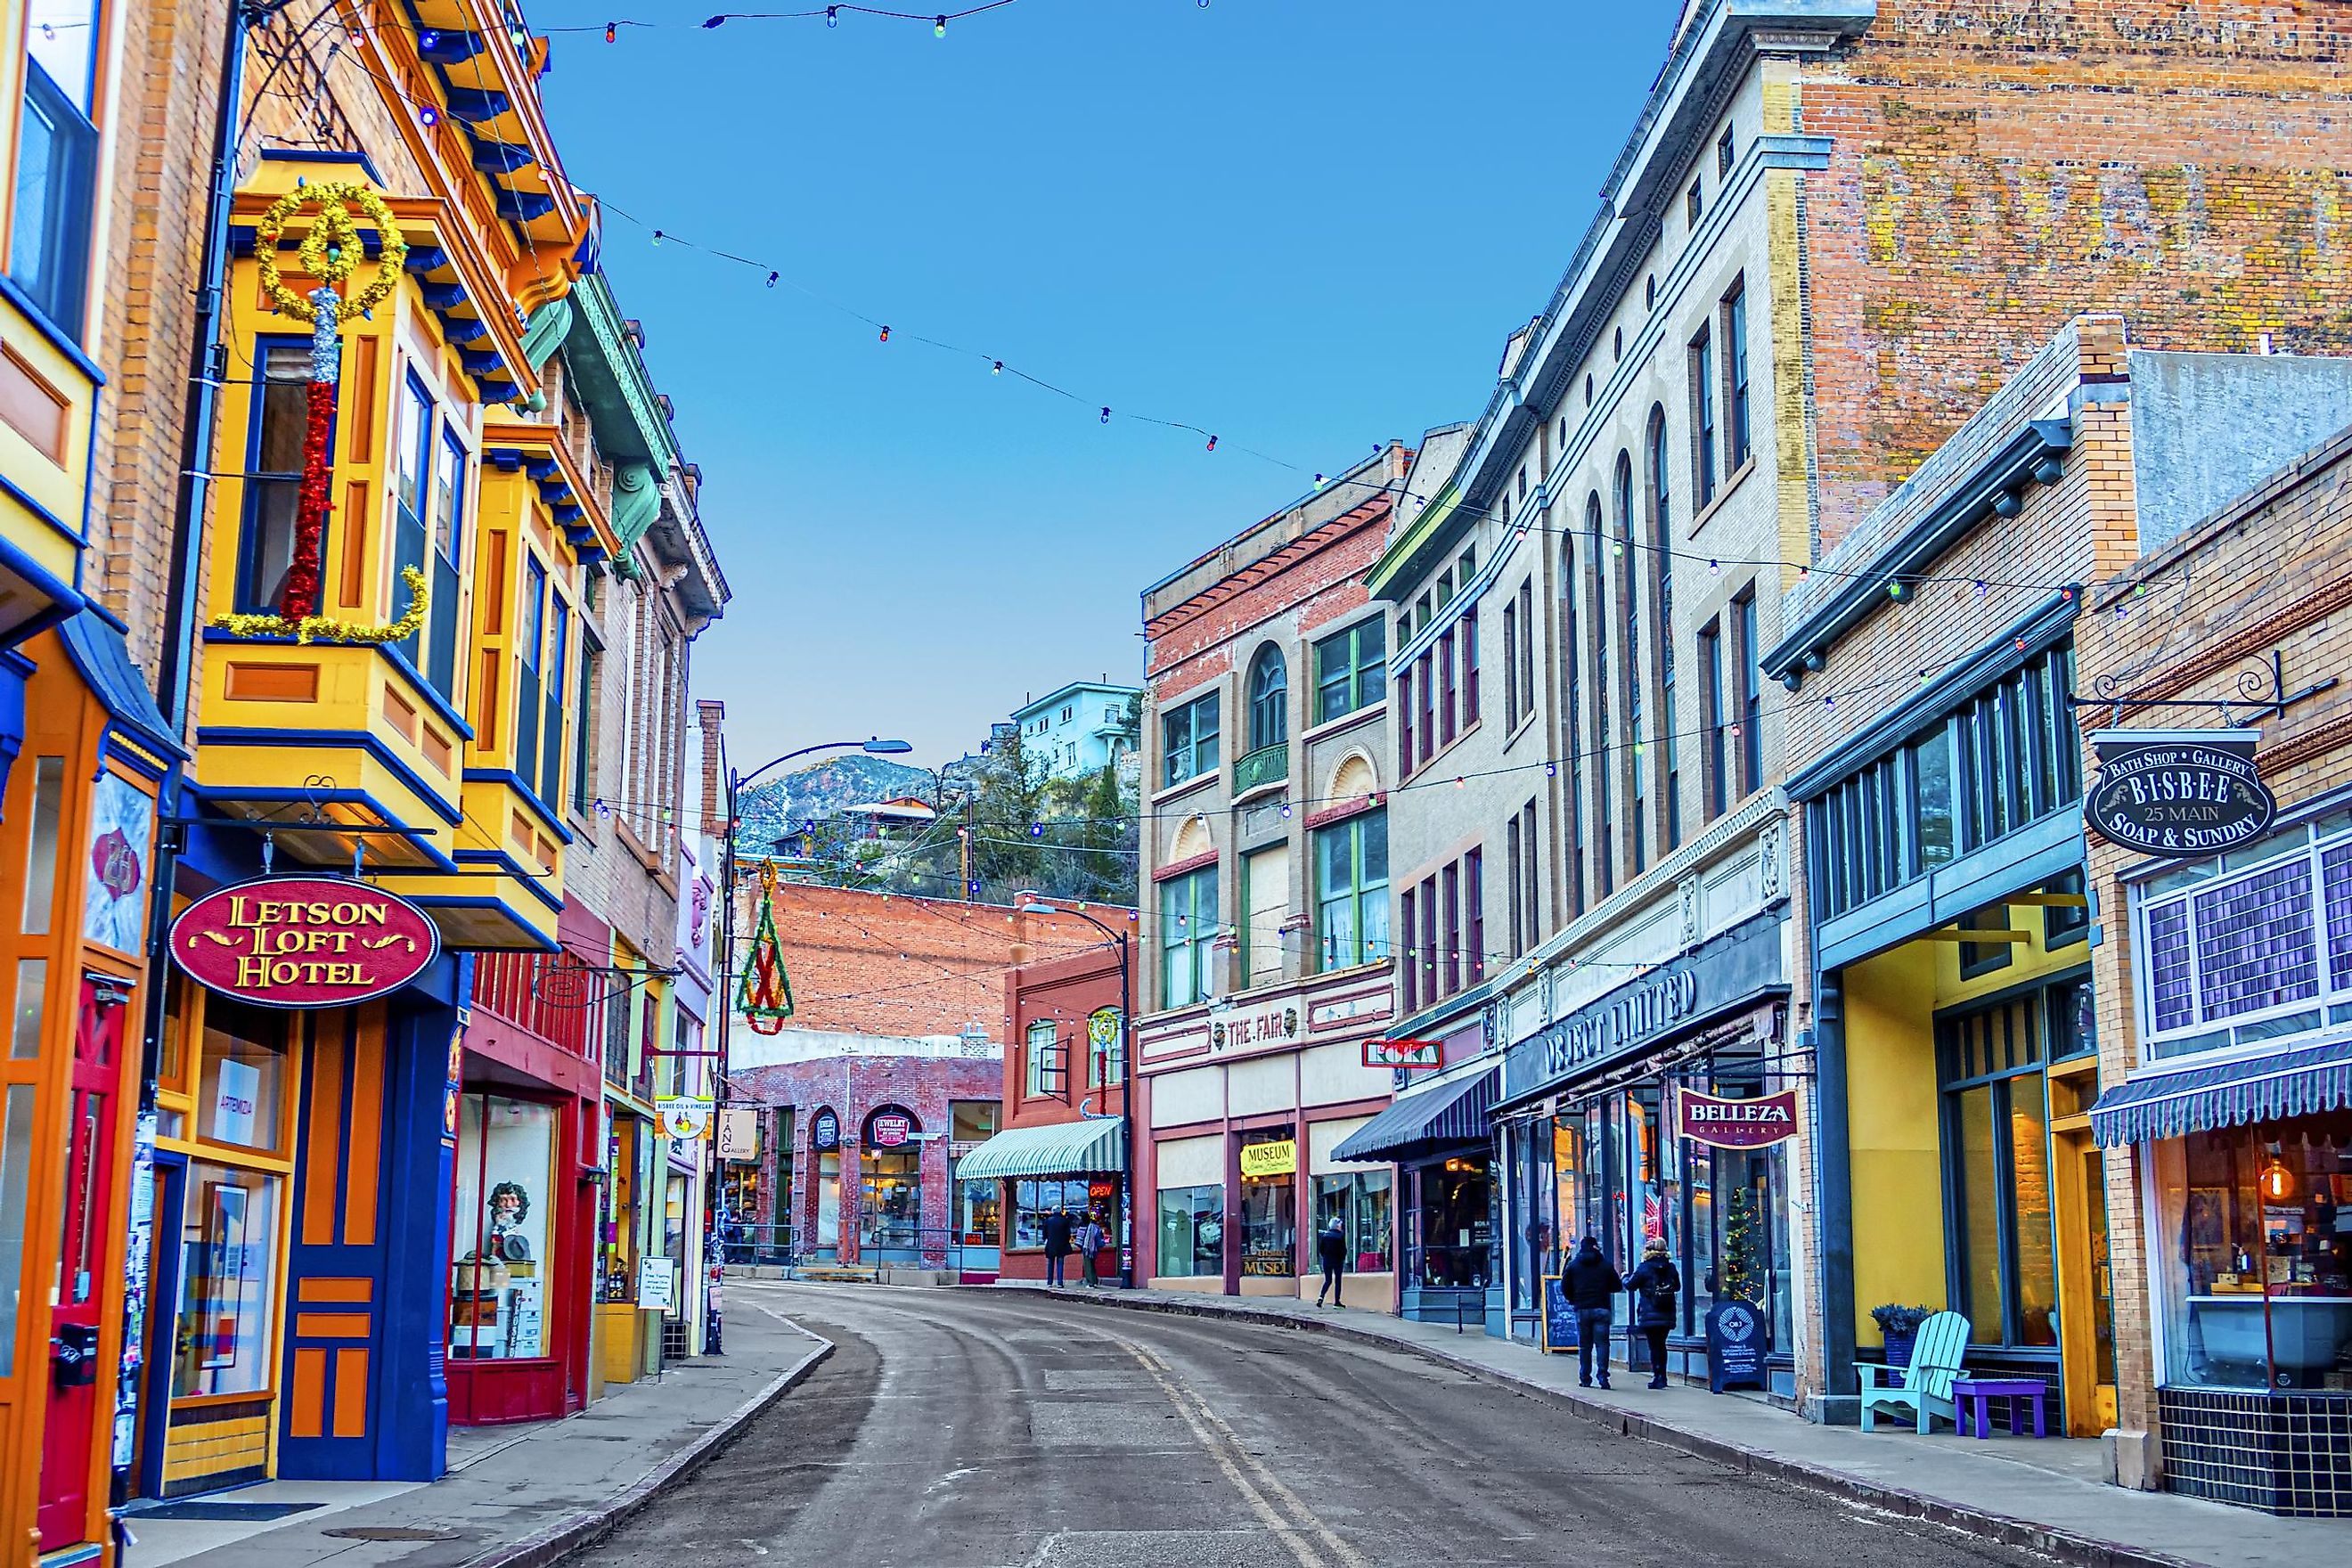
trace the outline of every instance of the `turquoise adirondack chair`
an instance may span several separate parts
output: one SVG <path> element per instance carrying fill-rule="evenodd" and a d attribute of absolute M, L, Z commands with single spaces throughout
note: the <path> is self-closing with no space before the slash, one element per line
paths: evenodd
<path fill-rule="evenodd" d="M 1934 1313 L 1918 1328 L 1909 1366 L 1898 1369 L 1858 1362 L 1855 1366 L 1862 1382 L 1860 1415 L 1863 1431 L 1874 1431 L 1874 1412 L 1881 1407 L 1902 1406 L 1915 1413 L 1916 1432 L 1923 1435 L 1931 1431 L 1931 1416 L 1940 1416 L 1958 1428 L 1953 1386 L 1960 1373 L 1970 1331 L 1969 1319 L 1949 1310 Z M 1880 1380 L 1891 1373 L 1901 1375 L 1901 1386 Z"/>

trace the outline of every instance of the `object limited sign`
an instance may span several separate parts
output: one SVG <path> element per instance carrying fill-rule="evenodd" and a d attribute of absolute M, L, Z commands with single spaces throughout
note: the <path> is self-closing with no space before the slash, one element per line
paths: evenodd
<path fill-rule="evenodd" d="M 1240 1172 L 1244 1178 L 1255 1179 L 1291 1175 L 1296 1172 L 1296 1140 L 1281 1140 L 1244 1145 L 1240 1151 Z"/>
<path fill-rule="evenodd" d="M 2260 776 L 2252 756 L 2260 731 L 2237 729 L 2222 731 L 2107 730 L 2089 736 L 2100 766 L 2084 806 L 2087 824 L 2109 841 L 2126 848 L 2160 856 L 2206 856 L 2239 847 L 2267 831 L 2276 815 L 2276 799 Z"/>
<path fill-rule="evenodd" d="M 1442 1042 L 1434 1040 L 1398 1039 L 1370 1039 L 1363 1046 L 1364 1066 L 1408 1070 L 1428 1070 L 1443 1068 Z"/>
<path fill-rule="evenodd" d="M 874 1116 L 869 1124 L 868 1144 L 879 1148 L 897 1148 L 908 1142 L 914 1132 L 913 1120 L 906 1114 L 896 1112 L 883 1112 Z"/>
<path fill-rule="evenodd" d="M 1755 1099 L 1725 1099 L 1685 1089 L 1680 1097 L 1682 1135 L 1689 1140 L 1712 1146 L 1731 1149 L 1766 1148 L 1795 1135 L 1797 1095 L 1793 1089 Z"/>
<path fill-rule="evenodd" d="M 710 1125 L 715 1106 L 711 1099 L 698 1097 L 672 1097 L 656 1100 L 656 1107 L 665 1135 L 677 1142 L 699 1141 Z"/>
<path fill-rule="evenodd" d="M 191 903 L 172 924 L 170 942 L 173 959 L 193 979 L 216 992 L 277 1008 L 310 1008 L 351 1005 L 383 995 L 408 984 L 431 964 L 439 952 L 439 932 L 429 917 L 404 900 L 362 883 L 334 878 L 267 878 L 219 889 Z"/>

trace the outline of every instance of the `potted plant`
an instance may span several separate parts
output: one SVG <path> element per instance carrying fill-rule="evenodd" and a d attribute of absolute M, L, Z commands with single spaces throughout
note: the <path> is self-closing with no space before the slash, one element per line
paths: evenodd
<path fill-rule="evenodd" d="M 1909 1364 L 1918 1328 L 1932 1313 L 1932 1310 L 1924 1306 L 1908 1306 L 1897 1304 L 1884 1304 L 1873 1308 L 1870 1314 L 1883 1334 L 1887 1366 L 1905 1367 Z"/>

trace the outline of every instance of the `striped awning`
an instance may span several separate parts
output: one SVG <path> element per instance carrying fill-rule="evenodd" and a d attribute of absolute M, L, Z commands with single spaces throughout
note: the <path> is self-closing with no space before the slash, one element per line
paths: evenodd
<path fill-rule="evenodd" d="M 1451 1081 L 1410 1090 L 1340 1142 L 1332 1153 L 1336 1160 L 1359 1163 L 1390 1161 L 1448 1144 L 1483 1142 L 1490 1135 L 1489 1115 L 1496 1098 L 1497 1068 L 1493 1068 Z"/>
<path fill-rule="evenodd" d="M 1055 1125 L 1007 1130 L 993 1136 L 955 1163 L 956 1180 L 1119 1173 L 1127 1171 L 1125 1117 L 1107 1117 Z"/>
<path fill-rule="evenodd" d="M 2352 1034 L 2252 1058 L 2140 1076 L 2103 1094 L 2090 1110 L 2094 1136 L 2102 1147 L 2120 1147 L 2149 1140 L 2323 1111 L 2352 1105 Z"/>

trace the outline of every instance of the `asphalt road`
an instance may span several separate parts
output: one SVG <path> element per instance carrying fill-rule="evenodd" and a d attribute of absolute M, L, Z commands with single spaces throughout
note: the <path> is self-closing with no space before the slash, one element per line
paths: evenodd
<path fill-rule="evenodd" d="M 1588 1425 L 1552 1405 L 1407 1356 L 1291 1331 L 967 1291 L 730 1282 L 729 1310 L 777 1313 L 837 1345 L 835 1355 L 726 1450 L 611 1537 L 566 1563 L 672 1568 L 756 1564 L 761 1568 L 1472 1568 L 1549 1564 L 1608 1565 L 2027 1564 L 2042 1561 L 1918 1522 L 1853 1510 Z"/>

